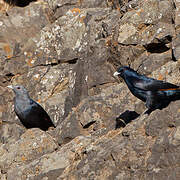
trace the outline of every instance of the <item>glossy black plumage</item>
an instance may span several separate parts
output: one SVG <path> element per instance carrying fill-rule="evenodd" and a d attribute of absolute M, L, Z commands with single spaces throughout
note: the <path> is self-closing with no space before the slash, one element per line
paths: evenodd
<path fill-rule="evenodd" d="M 118 69 L 114 74 L 114 76 L 119 76 L 123 78 L 132 94 L 143 101 L 146 102 L 146 106 L 150 112 L 156 109 L 161 109 L 165 107 L 172 101 L 180 99 L 180 87 L 176 85 L 163 81 L 158 80 L 141 75 L 132 69 L 128 67 L 125 66 Z"/>
<path fill-rule="evenodd" d="M 27 128 L 40 128 L 40 129 L 45 131 L 48 130 L 49 127 L 55 127 L 46 111 L 37 103 L 29 97 L 29 95 L 27 91 L 23 86 L 17 85 L 15 86 L 9 86 L 7 87 L 12 88 L 15 94 L 14 102 L 14 106 L 15 112 L 18 117 L 23 125 Z"/>

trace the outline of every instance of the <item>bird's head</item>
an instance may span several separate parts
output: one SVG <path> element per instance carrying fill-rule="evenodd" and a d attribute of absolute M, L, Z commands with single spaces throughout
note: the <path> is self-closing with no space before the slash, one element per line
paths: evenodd
<path fill-rule="evenodd" d="M 12 86 L 14 85 L 10 85 L 6 87 L 11 88 L 14 92 L 16 96 L 29 96 L 28 93 L 28 92 L 22 85 L 18 85 Z"/>
<path fill-rule="evenodd" d="M 135 72 L 134 70 L 129 67 L 125 66 L 118 68 L 118 70 L 112 75 L 117 76 L 119 76 L 123 78 L 125 73 L 129 72 L 132 71 L 130 72 L 134 71 Z"/>

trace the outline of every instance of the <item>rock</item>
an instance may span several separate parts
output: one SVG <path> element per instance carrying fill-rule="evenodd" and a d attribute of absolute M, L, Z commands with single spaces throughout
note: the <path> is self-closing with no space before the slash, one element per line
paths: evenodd
<path fill-rule="evenodd" d="M 155 111 L 148 117 L 144 115 L 132 122 L 127 125 L 124 129 L 114 130 L 107 133 L 106 135 L 102 136 L 82 150 L 81 153 L 85 154 L 84 156 L 80 156 L 81 158 L 78 164 L 72 162 L 71 171 L 65 171 L 60 177 L 66 177 L 63 179 L 79 178 L 77 177 L 85 178 L 110 179 L 117 179 L 120 177 L 129 177 L 130 179 L 136 177 L 136 179 L 142 178 L 145 179 L 150 179 L 154 177 L 158 179 L 161 176 L 165 178 L 164 173 L 169 178 L 174 177 L 174 179 L 178 179 L 178 171 L 179 167 L 175 165 L 177 165 L 180 157 L 178 151 L 179 153 L 178 143 L 179 145 L 179 124 L 177 114 L 175 117 L 167 116 L 169 114 L 174 114 L 178 111 L 179 101 L 170 104 L 170 106 L 165 109 L 161 111 L 159 110 Z M 153 131 L 157 133 L 149 133 L 149 127 Z M 173 168 L 173 172 L 169 169 Z M 172 124 L 173 122 L 175 122 L 173 127 Z M 167 122 L 167 118 L 170 118 Z M 158 119 L 154 117 L 159 117 Z M 163 118 L 166 116 L 166 119 Z M 165 173 L 168 171 L 168 174 Z"/>
<path fill-rule="evenodd" d="M 133 96 L 121 79 L 114 79 L 113 74 L 119 66 L 126 65 L 131 67 L 141 73 L 160 80 L 165 80 L 171 83 L 180 85 L 179 56 L 179 2 L 166 0 L 139 0 L 123 1 L 115 0 L 100 1 L 90 0 L 83 1 L 67 0 L 48 0 L 29 3 L 20 8 L 18 4 L 9 8 L 2 5 L 0 0 L 0 11 L 2 7 L 7 11 L 0 16 L 0 118 L 0 143 L 0 178 L 9 180 L 20 179 L 28 179 L 32 180 L 41 179 L 130 179 L 180 179 L 179 172 L 180 151 L 179 146 L 179 101 L 172 102 L 166 109 L 153 111 L 149 116 L 141 114 L 145 111 L 144 103 Z M 38 129 L 27 130 L 21 126 L 13 110 L 13 94 L 5 87 L 10 84 L 22 84 L 28 89 L 32 98 L 44 107 L 57 127 L 44 133 Z"/>
<path fill-rule="evenodd" d="M 158 2 L 153 0 L 145 3 L 140 2 L 138 6 L 135 10 L 127 11 L 122 18 L 120 22 L 117 25 L 115 32 L 118 33 L 114 35 L 115 44 L 114 42 L 113 48 L 115 48 L 115 54 L 113 50 L 113 58 L 116 58 L 116 64 L 121 65 L 121 64 L 126 65 L 131 64 L 132 68 L 133 66 L 137 67 L 141 64 L 151 64 L 151 56 L 157 56 L 156 60 L 161 58 L 166 59 L 164 63 L 174 58 L 172 54 L 172 50 L 170 48 L 173 37 L 175 33 L 174 26 L 171 21 L 172 15 L 172 11 L 173 5 L 168 1 L 164 1 Z M 163 7 L 160 12 L 158 9 L 159 4 Z M 157 63 L 156 66 L 161 66 L 162 64 Z M 151 68 L 154 68 L 154 65 L 151 65 Z"/>
<path fill-rule="evenodd" d="M 174 133 L 174 137 L 172 137 L 171 142 L 171 144 L 175 145 L 175 146 L 179 145 L 180 141 L 180 126 L 177 126 L 176 132 Z"/>
<path fill-rule="evenodd" d="M 21 136 L 25 131 L 25 128 L 21 125 L 15 123 L 7 122 L 1 122 L 0 129 L 0 139 L 1 143 L 5 144 L 10 143 L 8 144 L 12 144 L 19 140 Z"/>
<path fill-rule="evenodd" d="M 115 85 L 107 88 L 103 90 L 99 95 L 91 96 L 82 100 L 80 104 L 75 108 L 73 110 L 63 122 L 58 125 L 57 132 L 57 137 L 60 144 L 65 143 L 71 140 L 76 136 L 90 134 L 96 136 L 101 136 L 111 130 L 115 129 L 116 125 L 116 121 L 118 118 L 125 110 L 134 111 L 137 105 L 140 101 L 131 94 L 130 93 L 126 86 L 120 84 L 119 86 Z M 126 97 L 126 99 L 123 98 Z M 134 103 L 131 102 L 134 101 Z M 140 110 L 143 111 L 143 109 Z"/>
<path fill-rule="evenodd" d="M 65 169 L 67 171 L 71 169 L 71 162 L 72 160 L 76 162 L 78 162 L 80 157 L 78 156 L 81 154 L 78 154 L 84 146 L 88 146 L 88 145 L 91 141 L 91 137 L 86 137 L 80 136 L 76 138 L 70 143 L 64 146 L 58 151 L 53 152 L 43 156 L 33 161 L 27 165 L 12 168 L 8 171 L 7 178 L 9 180 L 15 179 L 13 178 L 15 177 L 21 179 L 28 179 L 26 178 L 33 179 L 42 179 L 44 178 L 57 179 L 62 173 Z"/>
<path fill-rule="evenodd" d="M 152 53 L 152 54 L 145 52 L 138 58 L 134 61 L 132 66 L 134 69 L 138 69 L 138 72 L 146 75 L 150 75 L 151 73 L 156 71 L 164 65 L 170 61 L 172 61 L 172 54 L 171 50 L 167 50 L 167 51 L 160 53 Z M 156 78 L 160 78 L 160 75 L 159 77 Z"/>
<path fill-rule="evenodd" d="M 102 21 L 98 24 L 96 23 L 97 19 L 103 19 L 108 12 L 108 8 L 102 11 L 88 10 L 90 11 L 82 10 L 76 12 L 73 9 L 68 11 L 65 15 L 61 17 L 54 23 L 43 28 L 40 33 L 33 38 L 31 42 L 27 42 L 26 49 L 24 49 L 24 53 L 19 55 L 18 57 L 14 57 L 4 62 L 3 70 L 3 74 L 12 76 L 11 78 L 14 84 L 19 83 L 28 88 L 25 84 L 28 84 L 30 88 L 34 87 L 41 96 L 37 100 L 44 103 L 48 97 L 55 96 L 51 99 L 61 99 L 58 103 L 47 100 L 46 107 L 53 107 L 54 111 L 50 115 L 56 124 L 59 120 L 61 122 L 64 116 L 66 116 L 69 111 L 80 102 L 80 100 L 88 95 L 88 89 L 82 90 L 87 82 L 83 80 L 87 78 L 89 89 L 97 84 L 104 84 L 115 81 L 109 70 L 110 64 L 106 64 L 108 57 L 108 50 L 105 46 L 105 40 L 101 41 L 97 40 L 103 36 L 100 34 L 102 30 Z M 109 21 L 113 21 L 119 17 L 118 13 L 114 11 L 114 17 L 109 13 L 104 24 Z M 94 71 L 99 70 L 102 74 L 101 78 L 97 77 L 94 77 Z M 10 118 L 8 113 L 6 111 L 2 113 L 3 118 Z M 86 33 L 86 31 L 90 28 L 90 24 L 94 24 L 95 28 Z M 92 47 L 90 52 L 87 48 L 87 44 L 91 44 L 96 47 Z M 109 25 L 107 28 L 107 33 L 111 33 L 112 29 Z M 91 59 L 97 57 L 96 63 L 91 63 Z M 97 35 L 93 35 L 94 29 L 98 29 Z M 89 58 L 84 65 L 83 64 L 84 59 L 88 57 Z M 100 47 L 93 45 L 96 40 Z M 69 92 L 70 100 L 65 99 Z M 108 74 L 104 75 L 104 71 L 108 70 Z M 58 71 L 59 67 L 63 69 L 63 71 Z M 54 75 L 52 75 L 53 72 L 58 72 Z M 45 87 L 46 81 L 48 86 Z M 33 96 L 37 93 L 33 92 Z M 72 35 L 77 33 L 77 36 Z M 56 95 L 56 93 L 60 94 L 62 95 Z M 8 98 L 6 102 L 10 101 Z M 104 52 L 98 53 L 103 50 Z M 94 69 L 95 66 L 98 69 Z M 70 86 L 70 92 L 68 89 Z M 57 88 L 59 89 L 57 93 Z M 29 83 L 29 79 L 31 83 Z M 37 98 L 36 94 L 35 98 Z"/>
<path fill-rule="evenodd" d="M 56 18 L 56 19 L 62 16 L 70 9 L 75 8 L 74 10 L 79 10 L 85 8 L 97 8 L 97 7 L 101 8 L 105 8 L 107 7 L 107 3 L 105 1 L 101 0 L 98 1 L 94 0 L 79 1 L 73 0 L 64 0 L 60 2 L 57 0 L 51 1 L 53 0 L 45 0 L 54 13 L 54 15 Z"/>
<path fill-rule="evenodd" d="M 1 145 L 0 154 L 1 154 L 0 161 L 0 166 L 4 171 L 8 171 L 7 170 L 10 166 L 13 167 L 17 166 L 19 164 L 23 164 L 33 160 L 43 155 L 44 154 L 52 152 L 56 149 L 57 149 L 57 145 L 54 141 L 52 137 L 45 132 L 44 132 L 39 129 L 33 128 L 35 129 L 30 129 L 26 131 L 23 135 L 21 135 L 20 139 L 15 142 L 7 144 Z"/>
<path fill-rule="evenodd" d="M 168 82 L 172 82 L 171 83 L 179 85 L 180 80 L 179 75 L 180 75 L 179 66 L 179 62 L 168 62 L 162 66 L 155 71 L 153 72 L 151 77 L 161 80 L 164 80 Z"/>
<path fill-rule="evenodd" d="M 6 59 L 10 58 L 14 56 L 19 56 L 19 55 L 24 53 L 24 48 L 26 48 L 26 44 L 29 39 L 33 37 L 44 27 L 52 22 L 51 18 L 53 18 L 52 13 L 48 6 L 44 4 L 42 5 L 34 3 L 31 4 L 31 5 L 24 8 L 15 8 L 11 9 L 8 13 L 9 16 L 1 15 L 0 18 L 0 23 L 1 31 L 0 35 L 1 39 L 0 47 L 1 51 L 1 58 Z"/>
<path fill-rule="evenodd" d="M 180 114 L 179 111 L 178 104 L 180 103 L 178 100 L 177 102 L 171 103 L 171 105 L 167 108 L 162 111 L 159 110 L 155 112 L 153 112 L 149 118 L 149 121 L 146 126 L 146 131 L 147 135 L 152 136 L 158 136 L 159 134 L 163 134 L 164 131 L 169 127 L 169 128 L 178 127 L 180 124 L 178 121 L 178 118 Z M 157 119 L 158 116 L 162 116 L 162 117 Z M 166 116 L 168 115 L 166 114 L 171 114 L 171 117 L 170 115 Z"/>
<path fill-rule="evenodd" d="M 180 22 L 179 12 L 180 2 L 176 0 L 172 2 L 175 4 L 173 4 L 175 8 L 175 13 L 174 18 L 175 22 L 173 23 L 175 23 L 175 27 L 177 31 L 178 32 L 179 32 L 179 28 Z"/>
<path fill-rule="evenodd" d="M 173 59 L 179 61 L 180 57 L 180 47 L 179 40 L 180 38 L 178 34 L 173 40 L 172 43 L 172 49 L 173 55 Z"/>

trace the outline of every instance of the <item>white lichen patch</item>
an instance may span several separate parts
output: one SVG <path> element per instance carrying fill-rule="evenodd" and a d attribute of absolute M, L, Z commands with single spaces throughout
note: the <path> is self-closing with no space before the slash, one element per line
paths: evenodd
<path fill-rule="evenodd" d="M 31 64 L 34 64 L 36 60 L 34 59 L 32 59 L 31 62 Z"/>
<path fill-rule="evenodd" d="M 17 14 L 16 16 L 11 16 L 11 21 L 13 25 L 14 23 L 14 25 L 19 27 L 23 27 L 24 20 L 27 18 L 24 18 L 20 15 Z"/>
<path fill-rule="evenodd" d="M 39 12 L 40 12 L 39 8 L 37 11 L 37 9 L 29 8 L 29 11 L 25 11 L 25 14 L 28 18 L 29 16 L 34 17 L 39 17 L 40 16 Z"/>
<path fill-rule="evenodd" d="M 50 49 L 49 48 L 51 43 L 53 47 L 53 40 L 55 40 L 55 38 L 52 33 L 51 31 L 52 30 L 48 28 L 44 28 L 41 32 L 40 38 L 39 41 L 34 41 L 38 43 L 36 44 L 37 48 L 37 51 L 40 50 L 44 51 L 47 55 L 48 54 L 50 53 Z"/>
<path fill-rule="evenodd" d="M 119 30 L 119 34 L 118 41 L 120 43 L 122 43 L 126 40 L 133 35 L 135 35 L 135 34 L 137 31 L 136 27 L 135 27 L 131 24 L 125 24 L 121 26 L 120 26 Z"/>
<path fill-rule="evenodd" d="M 39 74 L 35 74 L 34 77 L 34 78 L 38 78 L 37 79 L 41 76 Z"/>
<path fill-rule="evenodd" d="M 152 18 L 147 18 L 146 20 L 145 18 L 145 23 L 150 24 L 153 22 Z"/>
<path fill-rule="evenodd" d="M 37 143 L 35 141 L 33 144 L 34 149 L 36 146 L 37 148 Z"/>
<path fill-rule="evenodd" d="M 86 83 L 88 80 L 88 76 L 86 76 L 85 79 Z"/>
<path fill-rule="evenodd" d="M 162 28 L 160 28 L 157 30 L 157 34 L 158 33 L 162 32 Z"/>
<path fill-rule="evenodd" d="M 50 106 L 59 104 L 62 102 L 60 101 L 59 103 L 59 99 L 63 99 L 65 97 L 59 98 L 59 97 L 62 94 L 64 94 L 63 90 L 64 91 L 67 85 L 68 88 L 66 73 L 67 69 L 67 64 L 62 64 L 64 65 L 59 65 L 52 68 L 46 73 L 47 69 L 45 68 L 43 71 L 39 72 L 39 73 L 42 78 L 40 82 L 43 90 L 39 93 L 38 98 L 39 100 L 40 98 L 41 102 L 44 102 L 48 100 L 48 105 L 49 104 L 50 104 Z M 59 95 L 58 98 L 57 99 L 56 95 Z M 49 103 L 50 101 L 52 102 L 50 103 Z M 45 73 L 44 71 L 45 69 Z"/>
<path fill-rule="evenodd" d="M 48 79 L 44 78 L 43 79 L 41 82 L 42 84 L 46 84 L 48 81 Z"/>
<path fill-rule="evenodd" d="M 70 16 L 74 17 L 74 15 L 73 11 L 70 10 L 66 12 L 66 16 Z"/>
<path fill-rule="evenodd" d="M 72 90 L 74 88 L 76 76 L 76 72 L 73 73 L 72 71 L 69 71 L 69 86 Z"/>
<path fill-rule="evenodd" d="M 162 18 L 162 14 L 160 13 L 158 17 L 158 19 L 161 19 Z"/>
<path fill-rule="evenodd" d="M 81 43 L 79 39 L 78 39 L 74 48 L 73 49 L 73 50 L 77 48 L 79 48 Z"/>
<path fill-rule="evenodd" d="M 54 54 L 54 52 L 59 56 L 60 56 L 63 50 L 70 49 L 74 50 L 80 48 L 82 39 L 84 36 L 86 30 L 85 25 L 83 22 L 83 18 L 87 15 L 83 12 L 79 14 L 79 13 L 74 14 L 70 9 L 66 14 L 67 15 L 63 16 L 56 21 L 52 26 L 46 27 L 42 30 L 39 39 L 33 40 L 35 41 L 37 45 L 37 50 L 35 51 L 42 51 L 48 55 L 50 54 Z"/>
<path fill-rule="evenodd" d="M 11 27 L 12 25 L 8 19 L 5 19 L 3 20 L 6 27 Z"/>
<path fill-rule="evenodd" d="M 55 76 L 51 75 L 50 74 L 49 79 L 53 79 L 54 77 Z"/>

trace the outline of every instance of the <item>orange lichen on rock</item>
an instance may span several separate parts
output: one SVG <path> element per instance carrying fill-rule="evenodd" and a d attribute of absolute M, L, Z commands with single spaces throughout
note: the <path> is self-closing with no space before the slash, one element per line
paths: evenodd
<path fill-rule="evenodd" d="M 13 55 L 12 51 L 9 45 L 7 43 L 5 46 L 4 44 L 4 48 L 3 46 L 5 53 L 6 53 L 8 58 L 11 58 Z"/>
<path fill-rule="evenodd" d="M 163 75 L 159 73 L 158 80 L 163 80 L 164 79 Z"/>
<path fill-rule="evenodd" d="M 28 66 L 31 66 L 29 67 L 33 66 L 32 62 L 33 58 L 29 58 L 27 62 Z"/>
<path fill-rule="evenodd" d="M 78 0 L 78 5 L 82 5 L 83 0 Z"/>
<path fill-rule="evenodd" d="M 106 46 L 110 46 L 111 44 L 111 39 L 106 39 Z"/>
<path fill-rule="evenodd" d="M 77 143 L 75 144 L 79 144 L 81 142 L 79 138 L 77 137 L 73 140 Z"/>
<path fill-rule="evenodd" d="M 122 133 L 121 131 L 113 130 L 111 131 L 110 131 L 105 135 L 107 138 L 111 138 L 111 139 Z"/>
<path fill-rule="evenodd" d="M 146 131 L 144 125 L 140 126 L 142 127 L 139 127 L 138 131 L 141 135 L 146 136 Z"/>
<path fill-rule="evenodd" d="M 4 13 L 8 11 L 10 9 L 11 5 L 7 3 L 3 0 L 0 0 L 0 12 Z"/>
<path fill-rule="evenodd" d="M 36 101 L 39 103 L 42 101 L 39 99 Z"/>
<path fill-rule="evenodd" d="M 83 17 L 80 17 L 79 21 L 82 23 L 83 23 L 85 18 L 87 17 L 85 16 L 81 16 Z"/>
<path fill-rule="evenodd" d="M 78 8 L 74 8 L 70 11 L 73 13 L 77 13 L 75 14 L 79 13 L 78 14 L 82 11 Z"/>
<path fill-rule="evenodd" d="M 41 154 L 43 151 L 42 147 L 39 147 L 38 150 Z"/>
<path fill-rule="evenodd" d="M 4 112 L 6 110 L 6 106 L 5 105 L 1 105 L 0 108 L 0 112 Z"/>
<path fill-rule="evenodd" d="M 37 81 L 38 80 L 41 78 L 39 76 L 37 77 L 32 78 Z"/>
<path fill-rule="evenodd" d="M 165 74 L 168 75 L 168 71 L 166 71 Z"/>
<path fill-rule="evenodd" d="M 38 52 L 36 55 L 36 56 L 41 57 L 42 57 L 43 53 L 42 52 Z"/>
<path fill-rule="evenodd" d="M 142 12 L 144 12 L 143 8 L 142 10 L 141 8 L 138 12 L 137 10 L 137 15 L 140 16 Z"/>
<path fill-rule="evenodd" d="M 147 30 L 147 25 L 146 25 L 143 23 L 142 23 L 138 25 L 138 34 L 142 34 L 146 31 L 144 30 Z"/>
<path fill-rule="evenodd" d="M 26 161 L 27 160 L 25 156 L 22 156 L 21 159 L 22 161 Z"/>

